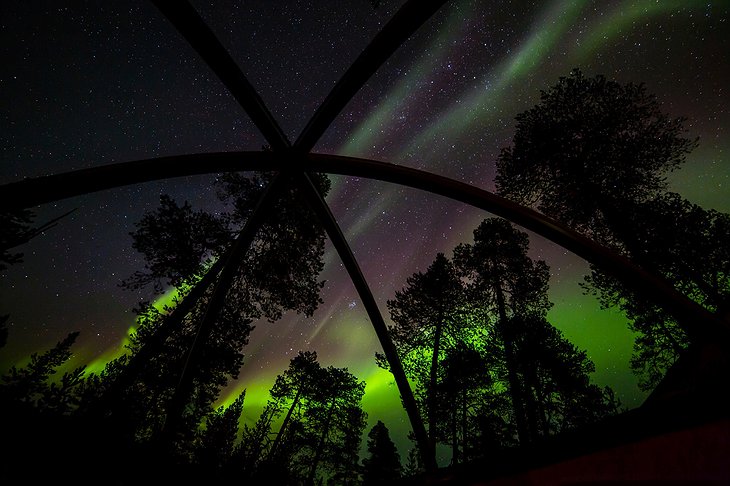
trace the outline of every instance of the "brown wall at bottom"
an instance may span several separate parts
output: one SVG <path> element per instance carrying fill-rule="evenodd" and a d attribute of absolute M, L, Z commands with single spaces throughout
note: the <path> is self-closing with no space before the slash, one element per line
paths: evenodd
<path fill-rule="evenodd" d="M 626 484 L 634 486 L 666 484 L 677 486 L 687 484 L 730 484 L 730 420 L 722 420 L 701 426 L 662 435 L 583 456 L 509 477 L 495 479 L 476 484 L 491 486 L 537 485 L 541 486 L 562 485 L 582 485 L 599 484 L 603 486 Z"/>

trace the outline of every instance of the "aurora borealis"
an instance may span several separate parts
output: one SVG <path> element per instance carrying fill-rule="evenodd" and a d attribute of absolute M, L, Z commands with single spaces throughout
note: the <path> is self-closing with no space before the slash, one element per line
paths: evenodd
<path fill-rule="evenodd" d="M 492 190 L 496 156 L 510 142 L 516 114 L 536 104 L 540 92 L 574 67 L 623 82 L 644 82 L 672 116 L 687 116 L 686 129 L 701 142 L 684 167 L 669 177 L 671 188 L 704 207 L 730 212 L 730 61 L 730 1 L 621 0 L 617 1 L 548 0 L 543 2 L 458 0 L 449 2 L 384 65 L 337 118 L 314 151 L 366 157 L 422 168 Z M 84 4 L 25 2 L 3 7 L 0 50 L 2 110 L 0 182 L 115 162 L 182 153 L 260 149 L 265 142 L 223 86 L 150 3 L 138 2 Z M 195 208 L 217 209 L 208 175 L 153 183 L 61 201 L 38 209 L 39 222 L 77 207 L 78 211 L 21 249 L 26 260 L 1 274 L 0 314 L 11 314 L 8 344 L 0 353 L 3 369 L 53 345 L 74 329 L 82 332 L 74 349 L 78 362 L 100 363 L 117 352 L 135 320 L 130 308 L 138 301 L 158 298 L 145 291 L 135 293 L 118 289 L 118 283 L 143 265 L 127 235 L 144 211 L 155 207 L 161 192 L 189 201 Z M 234 57 L 291 140 L 295 138 L 332 86 L 402 2 L 390 1 L 373 11 L 366 0 L 342 2 L 192 2 Z M 381 419 L 392 430 L 405 459 L 407 422 L 388 374 L 375 367 L 373 354 L 380 349 L 362 306 L 335 252 L 329 246 L 326 254 L 324 303 L 313 317 L 289 316 L 277 323 L 258 323 L 246 352 L 246 362 L 231 395 L 246 387 L 245 419 L 255 420 L 274 378 L 299 350 L 316 350 L 323 365 L 345 366 L 367 384 L 364 404 L 371 425 Z M 471 239 L 471 230 L 488 214 L 436 196 L 381 183 L 337 176 L 327 200 L 344 231 L 387 320 L 386 303 L 411 273 L 424 270 L 437 254 Z M 613 386 L 625 406 L 636 406 L 642 400 L 627 366 L 633 340 L 620 314 L 603 310 L 577 286 L 588 265 L 550 242 L 533 236 L 531 252 L 551 265 L 551 321 L 596 362 L 595 382 Z"/>

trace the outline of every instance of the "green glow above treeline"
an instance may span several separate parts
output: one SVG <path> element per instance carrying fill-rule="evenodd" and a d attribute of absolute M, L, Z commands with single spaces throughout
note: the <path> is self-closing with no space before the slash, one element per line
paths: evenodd
<path fill-rule="evenodd" d="M 108 349 L 96 357 L 86 365 L 86 373 L 100 373 L 108 363 L 116 359 L 125 354 L 130 341 L 130 336 L 134 334 L 138 326 L 137 321 L 135 324 L 128 328 L 121 341 L 118 345 Z M 162 295 L 152 302 L 152 306 L 160 312 L 164 312 L 174 307 L 177 301 L 182 296 L 182 291 L 176 288 L 172 288 L 165 291 Z"/>
<path fill-rule="evenodd" d="M 574 65 L 583 63 L 621 37 L 638 22 L 649 22 L 661 15 L 684 9 L 700 10 L 707 8 L 707 2 L 674 0 L 650 1 L 624 1 L 611 6 L 599 1 L 560 0 L 548 3 L 533 23 L 524 39 L 513 52 L 486 64 L 475 85 L 451 99 L 445 109 L 427 123 L 413 136 L 392 150 L 394 160 L 401 163 L 417 154 L 423 158 L 412 163 L 435 170 L 452 162 L 442 157 L 442 148 L 459 142 L 460 138 L 475 131 L 494 128 L 515 91 L 535 100 L 538 88 L 547 88 L 555 79 L 544 79 L 544 85 L 525 90 L 524 81 L 539 68 L 544 68 L 558 46 L 567 46 L 558 70 L 566 74 Z M 551 282 L 550 296 L 554 304 L 548 319 L 577 346 L 586 350 L 597 367 L 592 379 L 600 385 L 610 385 L 627 406 L 637 406 L 644 396 L 637 391 L 635 379 L 628 370 L 628 360 L 632 352 L 633 336 L 626 326 L 626 317 L 617 311 L 601 310 L 595 298 L 583 295 L 577 285 L 588 269 L 586 264 L 568 274 L 561 273 L 559 282 Z M 375 365 L 373 354 L 380 346 L 363 312 L 343 317 L 331 309 L 317 314 L 318 320 L 303 341 L 320 341 L 325 334 L 332 349 L 311 349 L 323 355 L 322 365 L 346 366 L 367 384 L 363 404 L 371 423 L 382 419 L 399 438 L 399 450 L 404 458 L 407 451 L 402 446 L 408 425 L 391 375 Z M 372 157 L 373 148 L 384 146 L 392 121 L 424 100 L 418 96 L 436 79 L 438 69 L 453 51 L 454 41 L 464 34 L 465 22 L 474 4 L 469 2 L 469 7 L 451 12 L 428 46 L 428 54 L 415 59 L 379 103 L 375 103 L 367 116 L 336 151 L 343 155 Z M 216 405 L 229 405 L 245 387 L 244 422 L 249 424 L 256 420 L 268 397 L 268 390 L 284 368 L 265 367 L 250 371 L 257 364 L 247 355 L 242 379 L 230 386 Z M 344 229 L 347 236 L 355 238 L 368 232 L 383 210 L 395 202 L 397 188 L 385 184 L 380 198 L 369 203 L 366 210 Z M 128 328 L 118 345 L 97 355 L 87 366 L 87 373 L 99 373 L 106 364 L 124 353 L 137 324 Z M 487 214 L 460 221 L 450 236 L 452 246 L 459 242 L 459 234 L 468 234 Z M 172 289 L 156 300 L 153 305 L 160 310 L 173 305 L 178 292 Z M 575 29 L 590 9 L 604 10 L 584 27 L 585 35 Z M 339 198 L 344 184 L 335 182 L 328 199 Z M 325 257 L 329 263 L 338 259 L 331 250 Z M 712 155 L 712 149 L 701 146 L 700 150 Z M 727 202 L 717 199 L 716 204 L 724 204 L 727 211 Z"/>

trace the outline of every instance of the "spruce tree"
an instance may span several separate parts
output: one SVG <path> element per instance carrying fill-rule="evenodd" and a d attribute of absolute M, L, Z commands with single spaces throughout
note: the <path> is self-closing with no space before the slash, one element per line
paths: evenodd
<path fill-rule="evenodd" d="M 378 421 L 368 434 L 368 440 L 367 444 L 368 452 L 368 457 L 363 459 L 363 486 L 378 486 L 390 484 L 401 477 L 402 471 L 400 459 L 397 449 L 390 437 L 388 429 L 382 421 Z"/>

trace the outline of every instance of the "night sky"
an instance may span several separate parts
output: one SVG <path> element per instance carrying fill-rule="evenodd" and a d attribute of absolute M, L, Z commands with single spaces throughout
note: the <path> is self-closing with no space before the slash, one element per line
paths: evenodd
<path fill-rule="evenodd" d="M 686 128 L 701 141 L 684 168 L 670 175 L 670 188 L 703 207 L 730 212 L 730 0 L 601 0 L 491 1 L 450 1 L 377 72 L 326 132 L 314 151 L 372 158 L 427 170 L 491 190 L 498 151 L 511 143 L 515 115 L 537 103 L 540 92 L 579 66 L 588 77 L 599 73 L 620 82 L 644 82 L 670 115 L 687 117 Z M 266 142 L 224 86 L 154 6 L 144 1 L 108 2 L 15 1 L 0 5 L 0 183 L 87 167 L 175 154 L 261 149 Z M 78 209 L 60 224 L 21 248 L 26 260 L 0 275 L 0 314 L 11 314 L 8 345 L 0 351 L 2 370 L 24 361 L 31 352 L 47 349 L 73 330 L 82 331 L 75 348 L 74 364 L 89 363 L 94 370 L 117 353 L 135 318 L 131 310 L 138 301 L 157 299 L 149 292 L 120 290 L 118 283 L 144 265 L 127 235 L 145 211 L 155 209 L 163 192 L 201 209 L 220 210 L 209 175 L 144 184 L 66 200 L 37 208 L 38 222 Z M 192 1 L 247 76 L 291 141 L 295 139 L 331 88 L 402 2 L 387 0 L 375 11 L 367 0 L 327 1 Z M 390 375 L 376 368 L 372 354 L 380 348 L 362 306 L 334 250 L 327 245 L 323 304 L 312 318 L 292 315 L 277 323 L 257 323 L 239 380 L 227 392 L 248 388 L 244 419 L 255 421 L 274 378 L 299 350 L 316 350 L 323 365 L 345 366 L 368 384 L 364 401 L 370 426 L 380 419 L 390 428 L 405 459 L 407 422 Z M 425 270 L 438 251 L 450 254 L 456 243 L 470 242 L 473 228 L 489 214 L 443 198 L 387 184 L 337 176 L 327 199 L 354 251 L 387 320 L 386 302 L 413 272 Z M 588 265 L 559 247 L 533 235 L 531 256 L 545 259 L 552 268 L 550 321 L 596 362 L 595 383 L 612 386 L 625 406 L 638 406 L 642 397 L 627 367 L 633 341 L 623 317 L 615 311 L 604 311 L 578 287 Z"/>

